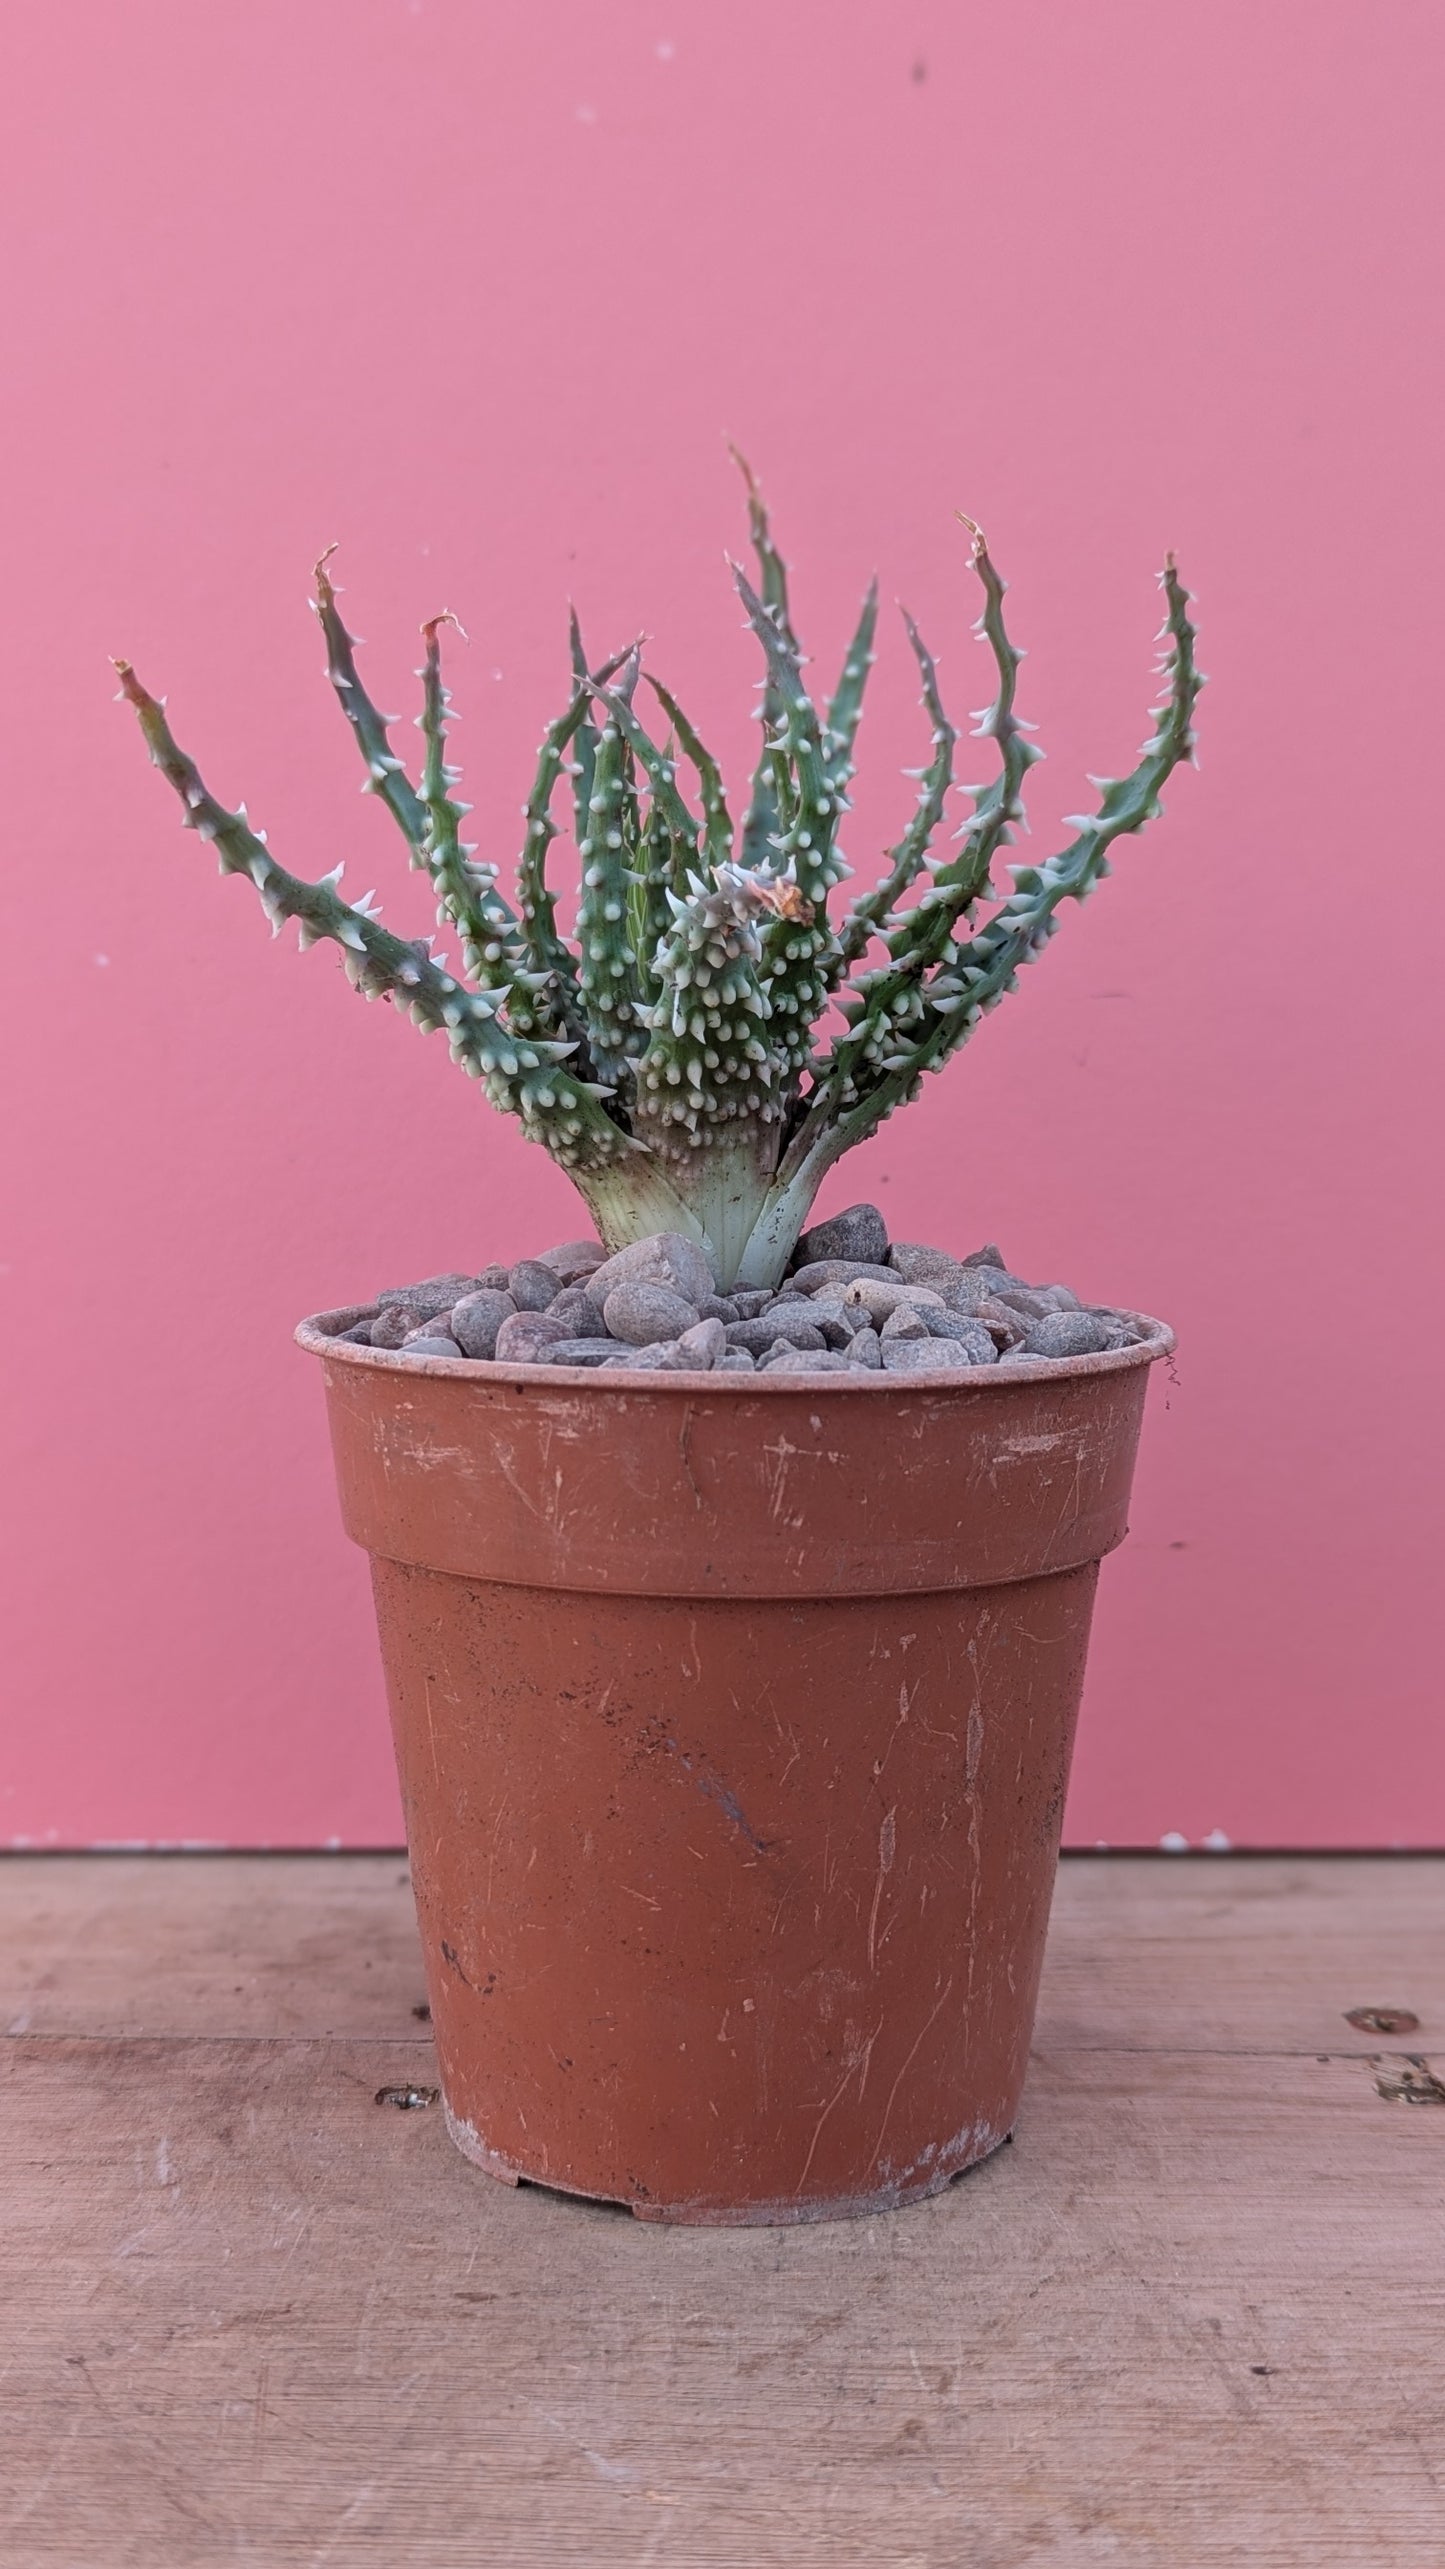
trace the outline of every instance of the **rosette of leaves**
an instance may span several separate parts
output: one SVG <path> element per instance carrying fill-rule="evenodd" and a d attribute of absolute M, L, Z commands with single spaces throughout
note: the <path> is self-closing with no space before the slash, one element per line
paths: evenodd
<path fill-rule="evenodd" d="M 609 1250 L 664 1229 L 701 1241 L 722 1287 L 774 1285 L 783 1272 L 824 1175 L 965 1044 L 1056 932 L 1064 902 L 1083 900 L 1109 871 L 1110 847 L 1158 814 L 1164 780 L 1194 749 L 1195 635 L 1172 555 L 1162 569 L 1161 698 L 1131 773 L 1093 780 L 1095 807 L 1068 819 L 1069 841 L 1048 858 L 1007 864 L 1008 890 L 994 882 L 1022 820 L 1026 773 L 1040 754 L 1014 704 L 1020 657 L 1004 626 L 1004 588 L 980 529 L 964 519 L 995 686 L 971 736 L 990 744 L 997 768 L 981 785 L 955 785 L 956 729 L 942 702 L 932 656 L 905 614 L 929 735 L 912 811 L 878 881 L 844 899 L 852 873 L 840 845 L 877 619 L 876 583 L 866 597 L 832 695 L 816 701 L 792 620 L 787 575 L 751 474 L 746 475 L 755 578 L 733 565 L 737 594 L 762 654 L 760 754 L 737 821 L 715 759 L 669 687 L 643 678 L 641 645 L 592 668 L 573 617 L 571 692 L 540 744 L 510 897 L 495 859 L 464 836 L 469 810 L 452 757 L 440 616 L 423 626 L 419 759 L 410 772 L 364 685 L 325 556 L 314 575 L 329 678 L 364 761 L 363 789 L 383 802 L 434 897 L 438 927 L 457 943 L 457 959 L 381 926 L 375 896 L 343 898 L 340 862 L 315 880 L 288 872 L 247 813 L 218 801 L 128 662 L 115 664 L 155 761 L 180 797 L 183 825 L 214 846 L 222 872 L 248 876 L 276 933 L 294 920 L 302 948 L 328 941 L 356 989 L 445 1038 L 454 1061 L 568 1172 Z M 575 861 L 565 894 L 549 861 L 568 804 Z"/>

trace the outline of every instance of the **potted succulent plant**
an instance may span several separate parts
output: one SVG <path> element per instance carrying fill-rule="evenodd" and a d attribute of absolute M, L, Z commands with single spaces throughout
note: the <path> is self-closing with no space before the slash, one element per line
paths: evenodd
<path fill-rule="evenodd" d="M 914 810 L 880 880 L 833 915 L 848 868 L 838 847 L 877 615 L 871 589 L 830 701 L 810 695 L 779 555 L 749 476 L 757 583 L 733 573 L 763 660 L 760 756 L 736 827 L 716 764 L 673 694 L 652 679 L 660 721 L 639 711 L 640 647 L 592 668 L 573 620 L 569 702 L 542 739 L 512 904 L 462 831 L 437 618 L 426 626 L 416 781 L 366 691 L 323 557 L 315 597 L 335 688 L 368 770 L 461 948 L 461 966 L 380 924 L 373 903 L 288 873 L 247 817 L 216 800 L 128 663 L 116 664 L 152 754 L 225 872 L 249 875 L 274 926 L 335 943 L 353 986 L 445 1036 L 454 1060 L 568 1172 L 593 1220 L 588 1238 L 384 1292 L 302 1324 L 299 1342 L 322 1360 L 346 1527 L 370 1554 L 448 2121 L 461 2150 L 490 2173 L 618 2201 L 655 2221 L 775 2222 L 871 2211 L 936 2191 L 1008 2136 L 1023 2082 L 1097 1567 L 1122 1534 L 1149 1364 L 1173 1345 L 1162 1324 L 1014 1276 L 997 1252 L 892 1242 L 872 1206 L 805 1228 L 821 1179 L 962 1045 L 1108 867 L 1110 846 L 1156 813 L 1163 780 L 1192 751 L 1197 675 L 1187 593 L 1166 561 L 1162 702 L 1134 771 L 1101 787 L 1064 851 L 993 884 L 1031 762 L 999 578 L 979 529 L 967 525 L 997 689 L 977 728 L 998 759 L 946 854 L 932 852 L 954 788 L 955 731 L 911 620 L 930 737 Z M 567 936 L 547 863 L 564 779 L 575 807 L 575 920 Z"/>

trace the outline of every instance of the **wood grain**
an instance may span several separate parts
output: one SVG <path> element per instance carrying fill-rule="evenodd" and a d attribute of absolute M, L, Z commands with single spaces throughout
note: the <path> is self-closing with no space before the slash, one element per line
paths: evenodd
<path fill-rule="evenodd" d="M 437 2112 L 376 2105 L 378 2088 L 432 2077 L 402 1865 L 396 1858 L 21 1859 L 0 1867 L 1 2022 L 24 2025 L 0 2050 L 3 2171 L 0 2559 L 6 2569 L 150 2569 L 557 2562 L 678 2569 L 1216 2569 L 1216 2563 L 1436 2569 L 1445 2551 L 1445 2109 L 1385 2103 L 1368 2055 L 1445 2044 L 1444 1862 L 1328 1859 L 1093 1860 L 1064 1866 L 1034 2066 L 1017 2141 L 937 2201 L 876 2222 L 790 2232 L 662 2232 L 588 2205 L 490 2185 L 450 2150 Z M 1342 2011 L 1364 2001 L 1412 2006 L 1422 2030 L 1394 2044 L 1352 2031 Z"/>

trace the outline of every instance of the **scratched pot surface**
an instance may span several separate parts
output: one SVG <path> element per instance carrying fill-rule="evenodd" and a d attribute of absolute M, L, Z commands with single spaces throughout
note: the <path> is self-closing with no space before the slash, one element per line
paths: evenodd
<path fill-rule="evenodd" d="M 781 2223 L 875 2210 L 935 2191 L 1003 2140 L 1016 2114 L 1032 2020 L 1099 1555 L 1121 1539 L 1149 1360 L 1152 1348 L 998 1384 L 719 1386 L 700 1376 L 606 1394 L 535 1371 L 488 1378 L 447 1363 L 423 1370 L 322 1341 L 346 1523 L 369 1550 L 450 2129 L 481 2168 L 626 2203 L 644 2219 Z"/>
<path fill-rule="evenodd" d="M 484 2165 L 682 2217 L 812 2218 L 929 2192 L 1002 2140 L 1018 2109 L 1096 1574 L 1092 1567 L 1011 1587 L 888 1600 L 730 1603 L 613 1598 L 471 1583 L 378 1561 L 375 1582 L 443 2080 L 458 2139 Z"/>

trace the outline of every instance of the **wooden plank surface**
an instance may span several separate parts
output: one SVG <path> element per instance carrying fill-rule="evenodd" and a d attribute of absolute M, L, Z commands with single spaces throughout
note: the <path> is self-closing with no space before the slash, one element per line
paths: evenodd
<path fill-rule="evenodd" d="M 120 1856 L 102 1858 L 0 1857 L 0 2027 L 42 2034 L 406 2034 L 423 1987 L 404 1855 Z M 1039 2039 L 1050 2046 L 1367 2051 L 1379 2046 L 1342 2022 L 1345 2008 L 1377 2002 L 1409 2003 L 1425 2022 L 1424 1998 L 1434 1991 L 1437 2007 L 1426 2033 L 1445 2045 L 1445 2019 L 1438 2011 L 1445 1946 L 1445 1859 L 1378 1857 L 1252 1858 L 1067 1857 L 1061 1869 L 1040 2010 Z"/>
<path fill-rule="evenodd" d="M 376 2089 L 431 2072 L 403 1862 L 373 1858 L 14 1859 L 0 1866 L 0 2140 L 6 2217 L 0 2231 L 0 2560 L 6 2569 L 146 2569 L 561 2562 L 676 2569 L 1209 2569 L 1227 2563 L 1438 2569 L 1445 2552 L 1445 2109 L 1382 2099 L 1372 2054 L 1445 2054 L 1445 1862 L 1415 1859 L 1100 1859 L 1064 1865 L 1032 2076 L 1016 2143 L 935 2202 L 877 2221 L 783 2232 L 655 2230 L 591 2206 L 492 2185 L 455 2156 L 436 2113 L 376 2105 Z M 1343 2022 L 1358 2003 L 1410 2005 L 1421 2030 L 1389 2041 Z"/>

